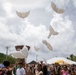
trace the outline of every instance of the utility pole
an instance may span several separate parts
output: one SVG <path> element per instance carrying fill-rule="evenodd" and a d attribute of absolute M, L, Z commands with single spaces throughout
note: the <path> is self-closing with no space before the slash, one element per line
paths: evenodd
<path fill-rule="evenodd" d="M 36 63 L 38 60 L 38 55 L 36 55 Z"/>
<path fill-rule="evenodd" d="M 7 59 L 7 58 L 9 46 L 4 47 L 6 48 L 6 61 Z"/>

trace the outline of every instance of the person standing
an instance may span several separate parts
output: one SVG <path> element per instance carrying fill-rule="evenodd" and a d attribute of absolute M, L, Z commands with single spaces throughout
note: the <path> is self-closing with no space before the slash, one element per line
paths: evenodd
<path fill-rule="evenodd" d="M 36 75 L 43 75 L 42 66 L 41 64 L 37 64 L 37 70 L 35 74 Z"/>
<path fill-rule="evenodd" d="M 23 63 L 18 63 L 19 65 L 19 67 L 16 71 L 16 75 L 26 75 L 26 72 L 24 68 Z"/>
<path fill-rule="evenodd" d="M 13 74 L 16 75 L 16 71 L 19 67 L 18 62 L 16 62 L 13 69 Z"/>
<path fill-rule="evenodd" d="M 60 67 L 59 63 L 55 63 L 54 70 L 55 71 L 55 75 L 60 75 Z"/>

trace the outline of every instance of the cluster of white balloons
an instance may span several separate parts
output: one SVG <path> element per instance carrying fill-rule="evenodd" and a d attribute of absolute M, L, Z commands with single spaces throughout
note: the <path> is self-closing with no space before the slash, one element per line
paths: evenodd
<path fill-rule="evenodd" d="M 10 54 L 17 58 L 27 58 L 28 54 L 28 50 L 26 46 L 24 46 L 22 50 L 17 51 L 13 53 Z M 60 14 L 64 13 L 64 9 L 59 9 L 56 5 L 55 3 L 51 2 L 51 6 L 54 11 L 59 14 Z M 24 18 L 28 17 L 28 16 L 30 13 L 30 11 L 24 12 L 20 12 L 16 11 L 16 13 L 19 17 L 24 19 Z M 55 31 L 52 26 L 50 26 L 48 38 L 47 36 L 48 39 L 52 36 L 50 35 L 58 35 L 58 32 Z M 47 40 L 42 40 L 42 43 L 47 46 L 47 47 L 49 50 L 53 50 L 53 49 L 50 43 L 48 42 L 47 41 Z M 41 48 L 39 48 L 35 46 L 34 45 L 34 49 L 37 51 L 41 50 L 39 49 Z"/>

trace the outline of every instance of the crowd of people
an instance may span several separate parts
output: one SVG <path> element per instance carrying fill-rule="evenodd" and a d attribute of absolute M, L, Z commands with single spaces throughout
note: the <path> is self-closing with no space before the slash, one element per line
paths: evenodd
<path fill-rule="evenodd" d="M 4 67 L 0 67 L 0 75 L 76 75 L 76 65 L 72 64 L 71 65 L 67 64 L 63 65 L 65 64 L 60 65 L 59 63 L 50 64 L 46 64 L 42 62 L 34 64 L 27 64 L 26 62 L 25 67 L 23 63 L 24 62 L 16 62 L 16 64 L 10 64 L 9 62 L 5 62 L 2 64 L 4 64 Z M 9 65 L 5 66 L 7 63 Z"/>

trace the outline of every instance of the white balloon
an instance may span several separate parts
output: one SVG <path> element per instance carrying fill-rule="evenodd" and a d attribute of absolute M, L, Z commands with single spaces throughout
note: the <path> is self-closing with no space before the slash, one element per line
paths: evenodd
<path fill-rule="evenodd" d="M 39 48 L 35 46 L 34 47 L 34 48 L 37 52 L 39 49 L 41 48 Z"/>
<path fill-rule="evenodd" d="M 64 13 L 64 9 L 59 9 L 52 1 L 51 3 L 52 9 L 57 13 L 62 14 L 60 13 Z"/>
<path fill-rule="evenodd" d="M 51 43 L 49 43 L 45 40 L 41 41 L 44 43 L 42 44 L 45 44 L 49 50 L 53 50 L 52 46 L 49 44 Z"/>
<path fill-rule="evenodd" d="M 30 11 L 22 13 L 23 12 L 20 12 L 16 11 L 16 14 L 21 18 L 25 18 L 29 15 Z"/>
<path fill-rule="evenodd" d="M 11 55 L 17 58 L 27 58 L 28 54 L 28 49 L 25 45 L 22 50 L 11 53 Z"/>
<path fill-rule="evenodd" d="M 10 54 L 16 58 L 25 58 L 25 57 L 19 50 L 18 52 L 14 52 Z"/>
<path fill-rule="evenodd" d="M 48 36 L 49 39 L 51 35 L 57 35 L 59 33 L 55 31 L 52 27 L 51 25 L 50 27 L 50 32 Z"/>

